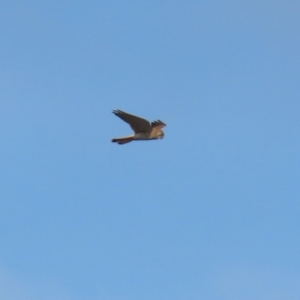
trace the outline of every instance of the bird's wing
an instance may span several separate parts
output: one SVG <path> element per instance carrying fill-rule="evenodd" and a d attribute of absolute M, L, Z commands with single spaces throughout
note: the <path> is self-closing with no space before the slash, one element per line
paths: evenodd
<path fill-rule="evenodd" d="M 151 126 L 150 122 L 144 119 L 127 113 L 120 110 L 114 110 L 113 113 L 124 121 L 128 123 L 134 131 L 135 133 L 146 132 L 150 132 L 151 130 Z"/>
<path fill-rule="evenodd" d="M 156 121 L 151 122 L 151 127 L 157 129 L 155 130 L 160 129 L 161 129 L 167 125 L 160 120 L 156 120 Z"/>

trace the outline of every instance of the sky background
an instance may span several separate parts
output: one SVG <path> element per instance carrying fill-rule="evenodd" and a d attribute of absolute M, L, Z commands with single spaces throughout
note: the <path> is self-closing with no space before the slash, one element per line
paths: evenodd
<path fill-rule="evenodd" d="M 104 300 L 200 299 L 211 300 L 298 300 L 300 296 L 300 135 L 300 2 L 291 0 L 213 1 L 126 1 L 66 0 L 52 1 L 1 1 L 0 8 L 0 138 L 0 298 L 4 300 Z M 115 108 L 153 120 L 160 119 L 167 124 L 164 140 L 148 142 L 134 142 L 121 146 L 111 143 L 109 139 L 132 133 L 129 126 L 111 113 Z"/>

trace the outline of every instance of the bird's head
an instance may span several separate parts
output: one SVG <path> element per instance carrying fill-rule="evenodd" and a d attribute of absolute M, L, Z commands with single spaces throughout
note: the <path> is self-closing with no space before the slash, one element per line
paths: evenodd
<path fill-rule="evenodd" d="M 158 133 L 158 135 L 159 139 L 163 139 L 164 137 L 164 133 L 161 129 Z"/>

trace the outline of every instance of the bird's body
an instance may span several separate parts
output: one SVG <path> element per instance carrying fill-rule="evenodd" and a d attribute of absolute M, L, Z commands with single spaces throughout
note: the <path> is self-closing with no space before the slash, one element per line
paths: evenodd
<path fill-rule="evenodd" d="M 136 140 L 148 140 L 161 139 L 164 137 L 164 133 L 161 129 L 166 126 L 162 121 L 158 120 L 150 123 L 150 122 L 144 119 L 127 113 L 120 110 L 114 110 L 113 113 L 124 121 L 128 123 L 134 131 L 134 134 L 132 135 L 120 138 L 116 138 L 112 139 L 112 142 L 116 142 L 119 144 L 124 144 Z"/>

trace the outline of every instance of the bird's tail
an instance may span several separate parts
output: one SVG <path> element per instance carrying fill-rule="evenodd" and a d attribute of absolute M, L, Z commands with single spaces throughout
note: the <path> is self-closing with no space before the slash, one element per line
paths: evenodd
<path fill-rule="evenodd" d="M 112 139 L 112 142 L 115 142 L 119 144 L 120 145 L 122 145 L 130 142 L 133 141 L 133 136 L 127 136 L 129 137 L 117 138 Z"/>

